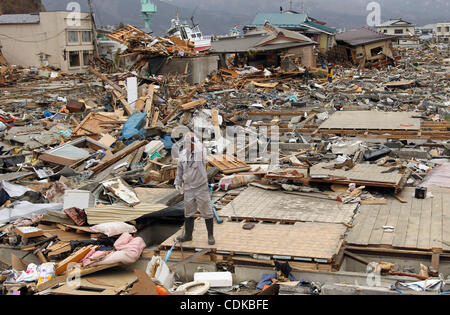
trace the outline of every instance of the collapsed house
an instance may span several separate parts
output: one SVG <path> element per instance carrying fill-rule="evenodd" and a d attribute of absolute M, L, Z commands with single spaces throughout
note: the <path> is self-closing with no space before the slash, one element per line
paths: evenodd
<path fill-rule="evenodd" d="M 226 67 L 225 61 L 227 54 L 235 54 L 233 65 L 244 64 L 250 66 L 270 67 L 269 66 L 277 67 L 281 65 L 281 60 L 285 57 L 289 57 L 296 60 L 296 62 L 299 66 L 316 67 L 316 56 L 314 50 L 317 43 L 305 36 L 293 31 L 279 28 L 268 23 L 262 27 L 258 27 L 242 35 L 219 38 L 212 42 L 211 53 L 221 54 L 221 66 Z"/>
<path fill-rule="evenodd" d="M 274 26 L 297 32 L 306 36 L 318 43 L 318 50 L 324 55 L 332 48 L 336 45 L 336 39 L 335 37 L 338 31 L 336 29 L 326 26 L 326 23 L 310 17 L 304 13 L 298 13 L 294 11 L 287 11 L 289 12 L 275 13 L 261 13 L 257 14 L 252 24 L 244 27 L 244 31 L 254 29 L 258 27 L 264 26 L 267 21 Z"/>
<path fill-rule="evenodd" d="M 396 58 L 393 51 L 392 42 L 397 39 L 397 36 L 386 35 L 375 31 L 369 28 L 363 27 L 363 28 L 352 30 L 337 34 L 336 39 L 338 46 L 328 53 L 329 60 L 344 61 L 348 61 L 355 65 L 358 65 L 364 67 L 368 64 L 377 64 L 381 63 L 388 64 L 392 63 Z"/>

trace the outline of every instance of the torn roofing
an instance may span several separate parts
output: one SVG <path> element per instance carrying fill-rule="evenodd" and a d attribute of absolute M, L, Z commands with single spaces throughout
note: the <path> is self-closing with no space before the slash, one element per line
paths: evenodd
<path fill-rule="evenodd" d="M 280 50 L 309 45 L 316 45 L 317 43 L 305 36 L 296 32 L 276 27 L 272 25 L 269 25 L 265 27 L 260 27 L 247 33 L 242 36 L 224 38 L 212 42 L 212 51 L 220 53 L 258 51 L 267 51 Z M 279 38 L 282 41 L 278 41 Z"/>
<path fill-rule="evenodd" d="M 396 39 L 398 36 L 389 35 L 385 35 L 381 33 L 375 31 L 369 28 L 364 27 L 359 29 L 350 30 L 336 35 L 336 40 L 339 42 L 343 42 L 351 46 L 358 46 L 367 44 Z"/>

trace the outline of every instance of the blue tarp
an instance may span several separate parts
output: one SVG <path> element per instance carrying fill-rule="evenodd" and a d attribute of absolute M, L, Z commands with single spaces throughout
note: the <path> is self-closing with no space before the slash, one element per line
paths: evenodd
<path fill-rule="evenodd" d="M 133 139 L 136 135 L 138 139 L 144 139 L 146 132 L 144 128 L 146 120 L 146 113 L 137 112 L 130 116 L 130 117 L 123 126 L 122 133 L 121 141 L 128 145 L 137 139 Z"/>

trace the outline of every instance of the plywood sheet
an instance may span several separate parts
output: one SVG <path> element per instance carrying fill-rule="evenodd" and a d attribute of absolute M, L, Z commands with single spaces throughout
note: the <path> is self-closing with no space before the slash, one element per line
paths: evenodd
<path fill-rule="evenodd" d="M 450 251 L 450 236 L 449 231 L 450 207 L 446 206 L 450 201 L 450 196 L 449 192 L 442 189 L 430 190 L 434 198 L 428 198 L 423 200 L 414 198 L 414 188 L 408 187 L 401 193 L 401 197 L 407 201 L 407 203 L 401 203 L 397 200 L 389 197 L 386 205 L 370 206 L 362 205 L 359 212 L 355 217 L 354 226 L 347 235 L 346 241 L 349 245 L 393 247 L 393 248 L 430 251 L 434 248 L 441 248 L 445 251 Z M 383 228 L 383 226 L 390 226 L 394 227 L 394 231 L 390 232 Z"/>
<path fill-rule="evenodd" d="M 321 259 L 331 262 L 340 247 L 341 241 L 346 230 L 345 225 L 326 223 L 310 223 L 299 222 L 292 225 L 276 224 L 256 224 L 252 230 L 243 230 L 243 222 L 227 222 L 215 225 L 215 234 L 216 244 L 212 246 L 208 245 L 207 240 L 207 232 L 205 224 L 203 220 L 197 220 L 194 227 L 193 240 L 182 244 L 184 249 L 198 249 L 209 248 L 214 249 L 218 252 L 223 251 L 241 255 L 252 255 L 252 254 L 285 256 L 302 258 Z M 174 237 L 182 232 L 180 232 L 168 238 L 161 246 L 168 248 L 172 246 Z M 175 248 L 180 248 L 178 243 Z"/>
<path fill-rule="evenodd" d="M 401 180 L 403 175 L 397 172 L 387 173 L 380 173 L 383 171 L 387 170 L 388 168 L 378 166 L 374 164 L 358 164 L 353 167 L 353 169 L 346 171 L 342 169 L 335 169 L 331 170 L 322 168 L 327 166 L 331 166 L 335 163 L 320 163 L 313 166 L 310 171 L 311 176 L 313 177 L 316 175 L 324 175 L 340 177 L 346 178 L 353 181 L 358 182 L 363 182 L 367 181 L 372 182 L 380 182 L 389 184 L 393 185 L 397 185 Z"/>
<path fill-rule="evenodd" d="M 418 114 L 411 112 L 386 112 L 364 111 L 337 111 L 330 118 L 320 125 L 319 129 L 367 130 L 420 130 L 420 118 L 412 118 L 412 116 Z"/>
<path fill-rule="evenodd" d="M 85 209 L 87 215 L 88 225 L 94 225 L 103 223 L 116 222 L 128 222 L 136 219 L 147 214 L 162 210 L 168 207 L 163 204 L 154 204 L 142 203 L 133 207 L 113 205 L 93 208 L 89 208 Z"/>
<path fill-rule="evenodd" d="M 280 191 L 269 191 L 259 188 L 250 186 L 229 204 L 219 211 L 219 215 L 225 217 L 244 219 L 272 220 L 283 221 L 293 221 L 314 222 L 335 223 L 350 222 L 353 217 L 356 205 L 352 204 L 344 204 L 331 200 L 326 200 L 309 197 L 294 195 L 290 195 Z"/>

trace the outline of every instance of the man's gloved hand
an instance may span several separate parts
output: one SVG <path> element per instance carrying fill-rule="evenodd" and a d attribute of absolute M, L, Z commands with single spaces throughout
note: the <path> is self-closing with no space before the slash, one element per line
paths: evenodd
<path fill-rule="evenodd" d="M 184 194 L 184 192 L 181 186 L 177 185 L 175 187 L 177 191 L 181 194 Z"/>

